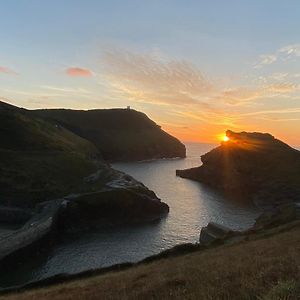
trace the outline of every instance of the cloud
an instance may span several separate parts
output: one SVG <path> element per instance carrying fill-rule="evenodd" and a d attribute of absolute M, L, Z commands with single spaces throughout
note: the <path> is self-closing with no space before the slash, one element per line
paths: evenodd
<path fill-rule="evenodd" d="M 295 85 L 295 84 L 287 82 L 284 82 L 280 83 L 272 84 L 268 86 L 267 86 L 265 90 L 270 93 L 281 94 L 290 93 L 294 91 L 298 90 L 298 86 Z"/>
<path fill-rule="evenodd" d="M 274 115 L 281 114 L 299 114 L 300 112 L 300 107 L 297 107 L 293 108 L 284 108 L 269 110 L 264 110 L 252 112 L 242 114 L 239 116 L 244 117 L 262 115 L 271 115 L 276 114 Z"/>
<path fill-rule="evenodd" d="M 156 56 L 137 54 L 126 51 L 118 51 L 107 51 L 103 56 L 103 63 L 105 67 L 106 78 L 112 87 L 118 90 L 132 100 L 143 102 L 171 105 L 180 105 L 199 104 L 206 105 L 204 99 L 212 92 L 214 88 L 210 82 L 202 75 L 200 71 L 191 64 L 183 60 L 162 60 Z"/>
<path fill-rule="evenodd" d="M 88 69 L 77 67 L 71 67 L 67 69 L 66 70 L 67 75 L 71 76 L 72 77 L 89 77 L 93 76 L 93 72 Z"/>
<path fill-rule="evenodd" d="M 41 85 L 40 88 L 53 91 L 65 93 L 78 94 L 93 94 L 90 91 L 83 88 L 77 87 L 79 88 L 62 87 L 51 86 L 45 85 Z"/>
<path fill-rule="evenodd" d="M 262 67 L 264 65 L 269 65 L 275 62 L 276 60 L 277 62 L 277 56 L 273 54 L 269 54 L 265 55 L 260 55 L 260 57 L 259 62 L 254 66 L 257 68 Z"/>
<path fill-rule="evenodd" d="M 5 103 L 9 103 L 12 101 L 10 99 L 2 96 L 0 96 L 0 101 L 7 102 Z"/>
<path fill-rule="evenodd" d="M 259 60 L 254 65 L 255 68 L 260 68 L 266 65 L 270 65 L 276 62 L 277 61 L 286 61 L 290 59 L 300 57 L 300 43 L 295 43 L 297 44 L 293 44 L 285 46 L 279 49 L 273 53 L 271 54 L 266 54 L 260 55 Z"/>
<path fill-rule="evenodd" d="M 298 90 L 298 86 L 288 82 L 277 82 L 279 83 L 274 83 L 262 86 L 255 87 L 251 88 L 245 87 L 238 87 L 226 90 L 219 94 L 215 99 L 216 102 L 221 100 L 230 105 L 242 105 L 246 104 L 250 102 L 254 102 L 259 99 L 275 97 L 276 96 L 285 94 L 286 96 L 294 91 Z"/>
<path fill-rule="evenodd" d="M 275 73 L 274 73 L 269 76 L 270 78 L 271 79 L 277 81 L 281 81 L 285 80 L 289 77 L 289 73 L 277 72 Z M 295 75 L 297 75 L 296 73 Z"/>
<path fill-rule="evenodd" d="M 6 67 L 0 66 L 0 73 L 2 73 L 16 75 L 17 73 L 10 69 Z"/>
<path fill-rule="evenodd" d="M 229 104 L 234 105 L 247 102 L 258 99 L 261 95 L 262 94 L 260 89 L 258 89 L 252 88 L 252 89 L 244 87 L 239 87 L 237 88 L 229 89 L 224 91 L 219 95 L 217 96 L 216 100 L 222 100 L 226 103 Z"/>
<path fill-rule="evenodd" d="M 211 111 L 215 112 L 220 111 L 219 107 L 223 104 L 230 105 L 244 105 L 262 98 L 268 98 L 291 93 L 297 89 L 297 86 L 287 81 L 283 81 L 287 76 L 284 74 L 274 74 L 277 79 L 275 82 L 265 80 L 263 85 L 252 87 L 243 86 L 224 89 L 217 84 L 217 81 L 209 80 L 205 77 L 199 69 L 192 64 L 184 60 L 169 60 L 163 59 L 157 56 L 142 54 L 138 54 L 127 51 L 115 50 L 105 52 L 102 60 L 104 67 L 105 77 L 115 94 L 130 101 L 182 107 L 192 107 L 206 111 Z"/>
<path fill-rule="evenodd" d="M 283 122 L 288 119 L 295 121 L 299 116 L 279 115 L 286 113 L 298 113 L 298 110 L 271 110 L 270 107 L 278 107 L 280 102 L 287 99 L 296 102 L 292 99 L 300 89 L 298 84 L 288 73 L 274 73 L 260 81 L 252 81 L 250 85 L 241 86 L 227 80 L 209 78 L 197 67 L 188 61 L 169 59 L 165 56 L 161 56 L 150 54 L 142 54 L 121 50 L 111 50 L 104 53 L 102 57 L 101 84 L 105 82 L 109 92 L 110 99 L 114 99 L 131 102 L 133 106 L 142 106 L 145 110 L 149 109 L 152 113 L 157 115 L 171 132 L 187 137 L 186 129 L 181 127 L 194 128 L 189 138 L 197 140 L 199 133 L 205 130 L 210 133 L 219 133 L 226 128 L 246 130 L 249 123 L 249 119 L 254 118 L 254 125 L 261 120 L 279 122 Z M 270 62 L 275 58 L 265 58 L 265 63 Z M 223 85 L 225 81 L 227 86 Z"/>
<path fill-rule="evenodd" d="M 281 48 L 279 51 L 280 54 L 284 55 L 286 59 L 293 57 L 300 57 L 300 43 L 296 43 L 298 44 L 289 45 Z"/>

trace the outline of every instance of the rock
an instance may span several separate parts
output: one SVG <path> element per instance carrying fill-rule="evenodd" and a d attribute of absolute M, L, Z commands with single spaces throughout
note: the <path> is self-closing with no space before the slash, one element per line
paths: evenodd
<path fill-rule="evenodd" d="M 229 245 L 241 242 L 248 239 L 252 234 L 259 233 L 267 232 L 268 229 L 283 225 L 296 220 L 300 219 L 300 203 L 288 203 L 267 210 L 262 213 L 256 220 L 255 224 L 250 228 L 244 231 L 235 231 L 225 226 L 218 224 L 214 222 L 210 222 L 207 226 L 201 229 L 199 241 L 200 241 L 200 245 L 207 246 L 217 243 L 223 243 Z"/>
<path fill-rule="evenodd" d="M 200 234 L 200 238 L 199 240 L 201 245 L 208 245 L 214 242 L 221 242 L 228 238 L 233 236 L 234 235 L 234 231 L 227 227 L 216 223 L 214 222 L 210 222 L 207 226 L 202 228 Z"/>
<path fill-rule="evenodd" d="M 168 205 L 158 199 L 154 193 L 146 190 L 142 190 L 122 188 L 111 188 L 107 187 L 97 192 L 82 194 L 70 201 L 60 219 L 60 223 L 67 227 L 74 228 L 96 226 L 106 224 L 133 223 L 147 222 L 159 219 L 168 213 L 169 209 Z"/>
<path fill-rule="evenodd" d="M 300 219 L 300 203 L 288 203 L 286 204 L 282 204 L 264 211 L 256 220 L 255 224 L 251 227 L 243 231 L 235 231 L 225 226 L 218 224 L 214 222 L 210 222 L 207 226 L 202 228 L 200 232 L 200 246 L 208 247 L 212 245 L 219 244 L 223 244 L 230 245 L 238 243 L 247 240 L 256 234 L 264 234 L 275 228 L 286 224 Z"/>
<path fill-rule="evenodd" d="M 225 132 L 229 138 L 229 142 L 222 142 L 220 146 L 201 156 L 203 164 L 199 167 L 183 170 L 177 170 L 176 175 L 182 177 L 202 182 L 222 191 L 225 195 L 242 200 L 252 201 L 261 206 L 274 205 L 296 201 L 300 198 L 300 152 L 275 138 L 271 134 L 257 133 L 246 133 L 248 132 L 235 133 L 231 131 Z"/>

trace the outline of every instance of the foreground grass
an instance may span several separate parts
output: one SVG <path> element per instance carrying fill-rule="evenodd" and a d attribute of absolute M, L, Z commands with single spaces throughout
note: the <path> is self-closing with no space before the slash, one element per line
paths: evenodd
<path fill-rule="evenodd" d="M 58 299 L 261 299 L 265 300 L 282 299 L 300 299 L 300 226 L 298 222 L 278 233 L 273 231 L 265 236 L 253 237 L 249 241 L 229 246 L 222 246 L 181 256 L 158 260 L 151 263 L 139 265 L 127 270 L 109 273 L 71 282 L 10 295 L 3 295 L 0 299 L 20 300 L 37 299 L 53 300 Z"/>

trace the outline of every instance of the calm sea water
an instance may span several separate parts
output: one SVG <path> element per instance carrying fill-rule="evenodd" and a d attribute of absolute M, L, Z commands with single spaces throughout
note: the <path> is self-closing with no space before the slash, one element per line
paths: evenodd
<path fill-rule="evenodd" d="M 131 175 L 154 191 L 164 201 L 170 206 L 170 214 L 160 222 L 136 226 L 123 226 L 119 228 L 108 228 L 89 233 L 75 238 L 71 236 L 59 241 L 57 246 L 48 249 L 44 249 L 29 259 L 5 273 L 0 274 L 0 287 L 10 286 L 44 278 L 60 273 L 74 273 L 89 269 L 102 267 L 124 262 L 134 262 L 179 244 L 198 241 L 201 227 L 206 226 L 209 221 L 215 221 L 235 229 L 244 229 L 252 225 L 259 212 L 254 206 L 229 201 L 211 189 L 199 183 L 184 179 L 175 176 L 175 170 L 192 167 L 200 165 L 200 155 L 205 153 L 215 146 L 202 144 L 187 144 L 187 159 L 181 159 L 160 160 L 130 163 L 118 163 L 113 165 L 114 168 L 125 172 Z"/>

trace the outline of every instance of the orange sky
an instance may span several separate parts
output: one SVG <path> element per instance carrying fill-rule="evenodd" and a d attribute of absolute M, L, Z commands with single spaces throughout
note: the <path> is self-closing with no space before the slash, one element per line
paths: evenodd
<path fill-rule="evenodd" d="M 299 11 L 300 5 L 297 1 L 275 1 L 272 5 L 267 1 L 212 1 L 159 1 L 93 1 L 88 5 L 83 1 L 21 1 L 9 0 L 1 4 L 0 33 L 1 42 L 0 65 L 0 99 L 25 108 L 64 108 L 83 109 L 125 107 L 129 105 L 134 109 L 144 112 L 164 129 L 184 141 L 217 142 L 219 136 L 228 129 L 235 131 L 253 131 L 268 132 L 294 146 L 300 145 L 300 25 Z"/>

